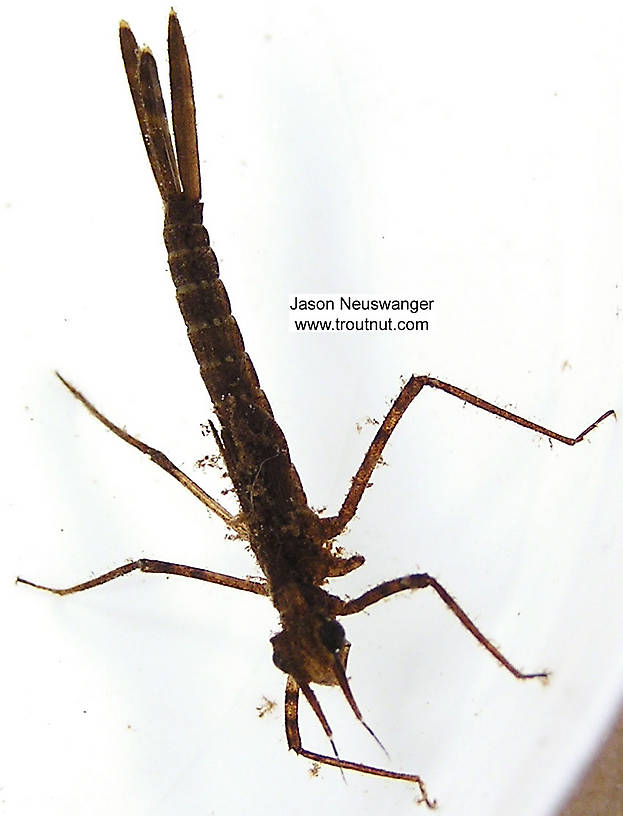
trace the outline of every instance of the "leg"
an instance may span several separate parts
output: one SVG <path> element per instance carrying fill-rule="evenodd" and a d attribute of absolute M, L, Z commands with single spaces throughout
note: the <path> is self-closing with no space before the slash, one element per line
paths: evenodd
<path fill-rule="evenodd" d="M 222 505 L 211 497 L 175 465 L 160 451 L 140 441 L 113 423 L 97 410 L 93 404 L 89 401 L 72 385 L 57 372 L 55 372 L 57 376 L 70 392 L 103 424 L 117 436 L 151 458 L 151 460 L 168 473 L 185 487 L 206 506 L 219 517 L 242 538 L 248 539 L 248 531 L 246 525 L 237 517 L 232 516 Z"/>
<path fill-rule="evenodd" d="M 285 724 L 288 747 L 299 755 L 318 763 L 386 778 L 401 780 L 418 784 L 421 796 L 417 803 L 424 803 L 431 809 L 436 807 L 436 800 L 429 800 L 424 782 L 418 775 L 396 772 L 367 765 L 343 760 L 337 756 L 333 757 L 312 752 L 302 747 L 298 721 L 298 707 L 299 685 L 292 676 L 288 676 L 285 699 Z"/>
<path fill-rule="evenodd" d="M 359 502 L 386 445 L 397 424 L 413 400 L 425 386 L 436 388 L 488 412 L 532 430 L 570 446 L 577 444 L 605 418 L 615 413 L 611 410 L 606 412 L 574 438 L 566 437 L 521 417 L 454 386 L 439 380 L 426 376 L 412 376 L 402 389 L 377 432 L 356 474 L 338 515 L 324 520 L 327 530 L 328 536 L 333 537 L 339 535 L 355 514 Z"/>
<path fill-rule="evenodd" d="M 343 615 L 354 614 L 387 597 L 402 591 L 430 587 L 436 592 L 452 612 L 472 635 L 509 671 L 518 679 L 548 678 L 547 672 L 533 673 L 527 674 L 520 671 L 509 662 L 502 654 L 480 631 L 456 602 L 436 579 L 427 574 L 413 574 L 385 582 L 377 586 L 355 599 L 344 602 L 342 607 L 336 614 Z"/>
<path fill-rule="evenodd" d="M 268 595 L 266 585 L 258 581 L 237 578 L 203 569 L 151 559 L 140 559 L 112 570 L 104 574 L 90 580 L 68 588 L 57 589 L 37 584 L 18 577 L 16 581 L 30 586 L 48 591 L 58 595 L 66 595 L 92 588 L 108 582 L 138 569 L 147 573 L 159 573 L 184 576 L 250 592 L 261 595 Z"/>

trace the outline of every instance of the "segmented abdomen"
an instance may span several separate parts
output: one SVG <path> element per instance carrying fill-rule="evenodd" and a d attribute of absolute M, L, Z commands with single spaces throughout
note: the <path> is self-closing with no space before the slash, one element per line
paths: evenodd
<path fill-rule="evenodd" d="M 276 492 L 287 508 L 293 501 L 306 500 L 298 475 L 291 462 L 286 441 L 281 429 L 275 420 L 269 403 L 260 385 L 253 365 L 245 350 L 238 324 L 232 314 L 228 295 L 220 278 L 217 260 L 209 242 L 208 234 L 201 222 L 201 204 L 183 201 L 168 202 L 164 233 L 171 272 L 176 289 L 178 303 L 186 324 L 190 341 L 221 425 L 226 464 L 244 510 L 248 511 L 253 502 L 255 514 L 266 492 Z"/>

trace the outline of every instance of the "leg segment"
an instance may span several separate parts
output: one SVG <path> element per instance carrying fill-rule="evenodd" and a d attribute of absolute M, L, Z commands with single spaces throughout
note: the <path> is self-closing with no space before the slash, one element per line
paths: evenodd
<path fill-rule="evenodd" d="M 86 407 L 88 411 L 117 436 L 150 457 L 152 461 L 172 476 L 194 495 L 242 538 L 247 539 L 248 535 L 247 527 L 239 517 L 232 516 L 221 504 L 210 496 L 182 471 L 162 452 L 140 441 L 109 420 L 79 391 L 56 371 L 57 376 L 70 392 Z"/>
<path fill-rule="evenodd" d="M 418 775 L 396 772 L 359 763 L 352 762 L 336 757 L 315 753 L 303 748 L 298 723 L 298 709 L 299 685 L 292 676 L 288 676 L 285 698 L 285 725 L 288 747 L 299 755 L 318 763 L 330 765 L 345 770 L 350 770 L 391 779 L 401 780 L 414 783 L 418 786 L 420 793 L 419 803 L 424 803 L 431 809 L 436 808 L 436 801 L 429 799 L 424 782 Z"/>
<path fill-rule="evenodd" d="M 88 581 L 66 588 L 53 588 L 37 584 L 18 577 L 16 581 L 30 586 L 48 591 L 58 595 L 68 595 L 101 585 L 136 570 L 148 573 L 160 573 L 187 577 L 205 581 L 266 596 L 268 592 L 265 584 L 261 582 L 247 579 L 243 579 L 199 568 L 151 559 L 140 559 L 119 567 Z"/>
<path fill-rule="evenodd" d="M 413 574 L 382 583 L 357 598 L 345 602 L 337 614 L 342 615 L 354 614 L 389 596 L 402 591 L 429 587 L 433 589 L 464 626 L 487 650 L 501 664 L 518 679 L 547 678 L 548 674 L 544 672 L 527 674 L 520 671 L 507 660 L 503 655 L 482 633 L 445 589 L 436 579 L 429 575 L 425 574 Z"/>
<path fill-rule="evenodd" d="M 402 389 L 377 432 L 356 474 L 338 515 L 324 520 L 329 537 L 338 536 L 353 517 L 364 491 L 381 456 L 382 452 L 397 424 L 413 400 L 420 392 L 424 386 L 439 389 L 476 407 L 532 430 L 567 445 L 573 446 L 579 442 L 602 421 L 607 417 L 614 414 L 613 410 L 607 411 L 574 438 L 565 436 L 532 422 L 452 385 L 428 376 L 412 376 Z"/>

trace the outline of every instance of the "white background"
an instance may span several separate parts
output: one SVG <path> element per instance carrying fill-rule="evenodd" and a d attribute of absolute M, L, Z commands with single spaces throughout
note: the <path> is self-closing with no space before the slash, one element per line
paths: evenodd
<path fill-rule="evenodd" d="M 618 3 L 494 3 L 241 2 L 177 4 L 195 74 L 206 218 L 236 316 L 313 505 L 335 512 L 374 432 L 366 417 L 382 418 L 404 375 L 428 372 L 573 436 L 607 408 L 621 409 L 623 14 Z M 180 485 L 99 426 L 52 376 L 57 367 L 114 420 L 164 451 L 217 495 L 224 483 L 215 473 L 197 475 L 192 462 L 214 449 L 198 430 L 211 411 L 177 311 L 161 238 L 161 207 L 137 128 L 118 49 L 116 24 L 123 15 L 164 66 L 167 4 L 126 1 L 95 8 L 73 2 L 12 6 L 3 51 L 2 319 L 3 383 L 2 727 L 0 811 L 9 814 L 121 814 L 415 813 L 410 786 L 324 769 L 313 779 L 308 762 L 288 753 L 282 727 L 284 678 L 272 665 L 268 638 L 277 628 L 276 614 L 263 598 L 182 579 L 135 575 L 85 594 L 60 599 L 12 583 L 17 574 L 54 585 L 68 585 L 143 555 L 244 575 L 257 572 L 252 560 Z M 550 686 L 518 682 L 496 664 L 430 593 L 404 594 L 344 622 L 353 645 L 348 669 L 360 707 L 391 753 L 390 767 L 421 773 L 446 814 L 551 814 L 614 714 L 623 683 L 620 423 L 610 419 L 578 448 L 565 448 L 436 393 L 422 393 L 403 420 L 342 546 L 366 555 L 366 566 L 331 589 L 353 596 L 383 580 L 421 569 L 436 576 L 510 658 L 527 671 L 553 670 Z M 416 335 L 294 335 L 286 329 L 289 294 L 334 291 L 435 299 L 429 333 Z M 376 764 L 385 760 L 336 691 L 319 690 L 343 757 Z M 308 748 L 328 750 L 323 736 L 305 710 L 301 725 Z M 272 714 L 257 718 L 263 696 L 278 703 Z"/>

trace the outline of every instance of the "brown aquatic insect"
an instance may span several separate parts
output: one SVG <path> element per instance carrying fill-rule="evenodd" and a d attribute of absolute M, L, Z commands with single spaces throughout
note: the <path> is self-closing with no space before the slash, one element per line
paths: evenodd
<path fill-rule="evenodd" d="M 365 563 L 362 555 L 343 556 L 333 543 L 353 517 L 386 444 L 407 407 L 425 386 L 438 389 L 484 410 L 570 446 L 576 444 L 614 411 L 608 411 L 574 438 L 562 436 L 454 386 L 428 376 L 412 376 L 403 387 L 377 431 L 337 515 L 323 518 L 310 508 L 285 440 L 245 349 L 202 219 L 201 189 L 192 81 L 187 51 L 176 15 L 171 11 L 168 39 L 174 149 L 154 58 L 147 48 L 139 49 L 128 24 L 121 22 L 120 37 L 123 59 L 145 147 L 165 208 L 164 237 L 177 298 L 204 383 L 209 391 L 221 429 L 209 424 L 238 497 L 240 511 L 235 517 L 180 470 L 162 452 L 134 438 L 100 413 L 80 392 L 58 374 L 62 382 L 89 411 L 116 435 L 141 451 L 193 493 L 239 537 L 249 542 L 265 579 L 242 579 L 203 569 L 150 559 L 131 562 L 83 583 L 62 590 L 17 580 L 62 596 L 95 587 L 135 570 L 184 576 L 267 596 L 278 610 L 282 629 L 271 638 L 274 664 L 286 674 L 285 725 L 289 748 L 317 763 L 413 783 L 419 788 L 419 801 L 435 807 L 420 776 L 348 761 L 338 756 L 331 730 L 311 684 L 339 686 L 354 714 L 375 739 L 380 742 L 363 719 L 345 671 L 350 645 L 337 618 L 354 614 L 397 592 L 430 587 L 468 630 L 515 678 L 546 678 L 546 672 L 522 673 L 481 633 L 443 586 L 426 573 L 408 575 L 382 583 L 353 600 L 343 600 L 324 589 L 327 579 L 345 575 Z M 299 690 L 304 694 L 332 745 L 333 756 L 312 752 L 302 746 L 298 723 Z"/>

